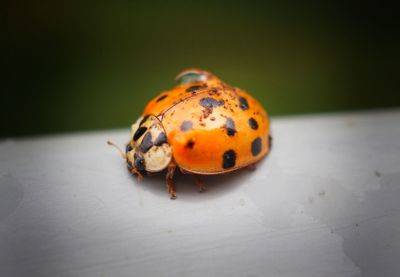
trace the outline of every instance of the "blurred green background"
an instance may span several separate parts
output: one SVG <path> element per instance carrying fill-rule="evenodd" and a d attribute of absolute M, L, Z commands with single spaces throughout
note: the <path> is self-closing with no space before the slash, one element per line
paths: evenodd
<path fill-rule="evenodd" d="M 394 8 L 383 4 L 363 5 L 325 1 L 300 3 L 262 1 L 141 1 L 86 4 L 66 1 L 26 2 L 11 1 L 2 8 L 3 39 L 1 55 L 5 70 L 3 88 L 1 137 L 55 133 L 86 130 L 128 127 L 141 113 L 145 103 L 160 92 L 173 86 L 173 78 L 186 67 L 198 67 L 212 72 L 228 83 L 246 89 L 262 102 L 272 116 L 279 115 L 365 109 L 400 106 L 399 79 L 399 30 Z"/>

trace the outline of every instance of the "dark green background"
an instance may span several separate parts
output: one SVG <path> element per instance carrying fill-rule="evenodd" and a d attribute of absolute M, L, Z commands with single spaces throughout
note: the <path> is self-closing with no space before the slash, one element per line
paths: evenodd
<path fill-rule="evenodd" d="M 396 24 L 395 9 L 383 4 L 366 5 L 330 3 L 300 3 L 248 1 L 142 1 L 86 4 L 65 2 L 19 2 L 13 1 L 3 6 L 2 26 L 5 26 L 1 55 L 5 70 L 3 88 L 1 137 L 124 127 L 128 127 L 140 114 L 146 102 L 163 90 L 171 87 L 176 74 L 188 67 L 198 67 L 212 72 L 228 83 L 246 89 L 263 103 L 271 115 L 309 113 L 400 106 L 399 85 L 399 30 Z"/>

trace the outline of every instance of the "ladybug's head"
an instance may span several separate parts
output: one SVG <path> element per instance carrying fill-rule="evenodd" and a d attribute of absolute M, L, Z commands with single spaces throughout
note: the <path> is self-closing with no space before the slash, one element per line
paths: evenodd
<path fill-rule="evenodd" d="M 172 150 L 167 141 L 166 133 L 159 119 L 153 115 L 148 115 L 139 118 L 136 123 L 132 125 L 131 137 L 126 147 L 126 159 L 128 166 L 132 173 L 141 177 L 150 173 L 158 172 L 164 170 L 172 160 Z"/>

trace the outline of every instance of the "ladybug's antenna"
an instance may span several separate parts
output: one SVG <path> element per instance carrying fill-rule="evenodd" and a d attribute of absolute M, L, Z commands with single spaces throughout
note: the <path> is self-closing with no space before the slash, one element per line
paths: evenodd
<path fill-rule="evenodd" d="M 123 159 L 126 159 L 126 156 L 123 152 L 120 147 L 119 147 L 114 143 L 112 141 L 108 140 L 107 143 L 109 145 L 114 147 L 118 150 L 121 155 Z"/>

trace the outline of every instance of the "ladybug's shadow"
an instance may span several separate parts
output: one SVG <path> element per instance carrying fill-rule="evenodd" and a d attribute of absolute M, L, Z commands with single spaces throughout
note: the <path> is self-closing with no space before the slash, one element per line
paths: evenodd
<path fill-rule="evenodd" d="M 243 168 L 236 171 L 224 174 L 214 175 L 196 175 L 204 184 L 206 188 L 206 191 L 200 193 L 192 174 L 183 174 L 177 169 L 174 176 L 174 182 L 177 193 L 177 198 L 181 201 L 193 201 L 213 199 L 223 197 L 235 191 L 245 185 L 255 171 L 262 169 L 260 168 L 253 170 L 247 168 Z M 141 189 L 149 191 L 160 197 L 169 197 L 166 187 L 166 172 L 164 171 L 152 176 L 146 177 L 143 181 L 135 184 L 142 187 Z M 261 167 L 262 161 L 257 164 L 257 167 Z"/>

